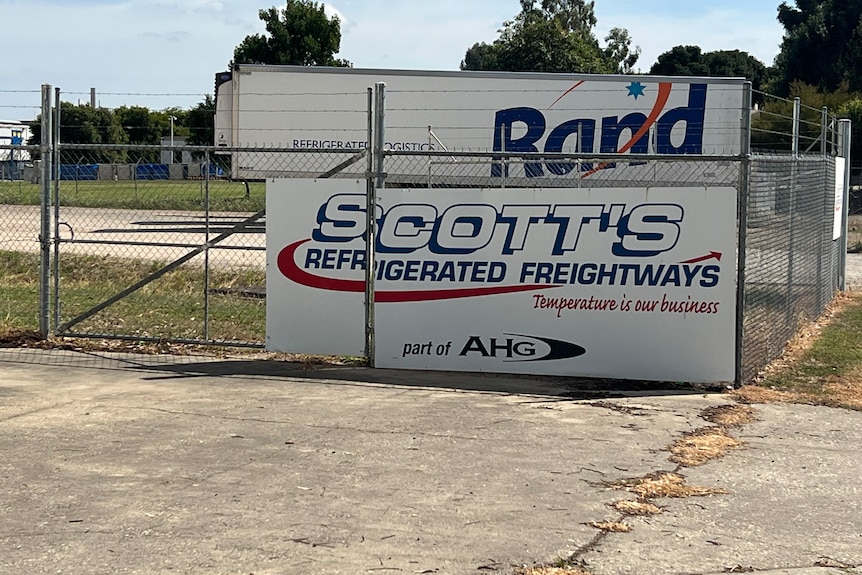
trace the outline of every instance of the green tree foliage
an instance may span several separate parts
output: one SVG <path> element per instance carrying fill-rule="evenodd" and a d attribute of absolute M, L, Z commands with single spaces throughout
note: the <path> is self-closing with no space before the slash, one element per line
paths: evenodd
<path fill-rule="evenodd" d="M 845 82 L 851 91 L 862 91 L 862 8 L 862 0 L 795 0 L 793 7 L 784 1 L 778 8 L 778 19 L 786 31 L 776 60 L 777 78 L 774 88 L 779 95 L 788 96 L 793 81 L 800 81 L 815 86 L 824 91 L 835 91 Z"/>
<path fill-rule="evenodd" d="M 171 134 L 171 117 L 173 116 L 173 133 L 176 138 L 185 138 L 187 145 L 213 145 L 215 103 L 212 96 L 206 95 L 204 100 L 189 110 L 173 107 L 158 111 L 154 111 L 142 106 L 124 106 L 116 109 L 102 108 L 92 108 L 88 105 L 76 105 L 61 101 L 61 141 L 65 144 L 104 144 L 106 149 L 66 151 L 61 158 L 62 163 L 114 163 L 161 162 L 160 150 L 117 150 L 122 145 L 158 146 Z M 29 144 L 38 146 L 41 142 L 41 115 L 32 123 Z"/>
<path fill-rule="evenodd" d="M 746 52 L 735 50 L 723 50 L 703 53 L 699 46 L 685 46 L 679 45 L 660 55 L 650 70 L 650 74 L 673 76 L 744 77 L 751 81 L 754 89 L 761 90 L 768 79 L 769 70 L 765 64 Z"/>
<path fill-rule="evenodd" d="M 211 146 L 214 142 L 214 129 L 215 103 L 214 99 L 211 95 L 207 94 L 204 100 L 188 111 L 187 124 L 189 135 L 189 144 L 197 146 Z"/>
<path fill-rule="evenodd" d="M 605 37 L 606 47 L 604 51 L 606 59 L 613 65 L 616 65 L 614 72 L 620 74 L 631 74 L 635 72 L 634 67 L 641 53 L 640 47 L 632 47 L 632 39 L 627 29 L 615 27 L 610 30 L 609 34 Z"/>
<path fill-rule="evenodd" d="M 838 108 L 838 118 L 851 119 L 851 163 L 856 166 L 862 164 L 862 96 L 856 94 L 856 97 L 845 102 Z"/>
<path fill-rule="evenodd" d="M 60 126 L 61 142 L 68 144 L 128 144 L 128 137 L 112 110 L 105 108 L 93 108 L 88 105 L 75 105 L 68 102 L 61 102 L 60 111 Z M 61 151 L 61 163 L 105 163 L 122 162 L 126 160 L 126 152 L 104 148 L 84 151 L 78 150 L 69 150 Z M 32 126 L 31 137 L 29 143 L 37 145 L 41 143 L 41 114 Z"/>
<path fill-rule="evenodd" d="M 248 36 L 234 49 L 234 58 L 230 65 L 247 63 L 260 64 L 283 64 L 313 66 L 351 66 L 348 61 L 334 58 L 340 48 L 341 35 L 339 18 L 335 17 L 330 18 L 325 14 L 323 4 L 308 0 L 286 0 L 286 5 L 280 9 L 276 7 L 260 10 L 259 17 L 264 22 L 268 35 L 258 34 Z"/>
<path fill-rule="evenodd" d="M 521 12 L 512 20 L 504 23 L 499 38 L 492 43 L 477 43 L 468 49 L 461 64 L 461 70 L 490 70 L 552 72 L 622 73 L 632 71 L 640 52 L 639 48 L 631 48 L 631 38 L 626 30 L 618 28 L 613 29 L 606 39 L 607 47 L 603 49 L 592 32 L 597 22 L 594 11 L 594 2 L 583 0 L 521 0 Z"/>
<path fill-rule="evenodd" d="M 799 97 L 803 104 L 800 121 L 800 146 L 802 153 L 807 150 L 820 151 L 822 108 L 827 107 L 831 113 L 843 117 L 845 112 L 850 113 L 853 109 L 851 101 L 859 101 L 860 95 L 848 92 L 846 85 L 839 86 L 838 90 L 831 92 L 825 92 L 814 86 L 797 81 L 791 84 L 789 95 L 791 99 Z M 780 98 L 772 98 L 766 100 L 752 118 L 752 144 L 754 148 L 783 151 L 790 151 L 792 146 L 793 118 L 793 101 Z M 852 154 L 856 161 L 862 157 Z"/>

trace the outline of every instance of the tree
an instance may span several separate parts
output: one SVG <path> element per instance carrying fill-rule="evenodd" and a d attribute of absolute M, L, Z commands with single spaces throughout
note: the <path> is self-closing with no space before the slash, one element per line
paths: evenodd
<path fill-rule="evenodd" d="M 280 9 L 275 7 L 259 10 L 259 18 L 264 22 L 268 35 L 256 34 L 248 36 L 234 49 L 234 58 L 230 65 L 247 63 L 262 64 L 283 64 L 313 66 L 333 66 L 350 67 L 349 61 L 334 58 L 339 49 L 341 37 L 340 22 L 337 16 L 330 18 L 325 14 L 323 5 L 310 0 L 286 0 L 286 6 Z"/>
<path fill-rule="evenodd" d="M 214 143 L 214 130 L 215 102 L 212 96 L 207 94 L 202 102 L 199 103 L 188 111 L 187 124 L 189 135 L 189 144 L 196 146 L 212 146 Z"/>
<path fill-rule="evenodd" d="M 495 70 L 518 71 L 611 73 L 631 71 L 641 50 L 631 48 L 631 38 L 625 29 L 614 28 L 606 39 L 608 47 L 603 50 L 592 32 L 597 22 L 594 12 L 594 2 L 583 0 L 541 0 L 537 5 L 537 0 L 521 0 L 521 12 L 512 20 L 504 23 L 499 38 L 492 43 L 477 43 L 468 49 L 461 64 L 461 70 Z"/>
<path fill-rule="evenodd" d="M 109 145 L 128 144 L 128 137 L 111 109 L 103 108 L 93 108 L 88 105 L 75 105 L 68 102 L 60 102 L 60 141 L 65 144 L 100 144 Z M 126 151 L 106 148 L 105 149 L 87 150 L 61 149 L 61 163 L 113 163 L 126 161 Z M 41 144 L 41 114 L 31 126 L 31 136 L 29 143 L 36 145 Z"/>
<path fill-rule="evenodd" d="M 845 82 L 850 91 L 862 90 L 862 32 L 862 0 L 795 0 L 795 7 L 783 2 L 778 9 L 778 19 L 785 30 L 779 54 L 776 59 L 777 78 L 774 89 L 781 97 L 789 94 L 791 83 L 796 80 L 815 86 L 825 91 L 834 91 Z"/>
<path fill-rule="evenodd" d="M 823 92 L 818 87 L 795 81 L 790 85 L 789 98 L 799 97 L 803 104 L 800 119 L 800 143 L 803 152 L 809 148 L 820 151 L 819 139 L 821 134 L 822 108 L 827 107 L 833 114 L 837 111 L 838 117 L 846 117 L 845 114 L 852 114 L 854 110 L 852 102 L 860 100 L 860 95 L 848 93 L 845 85 L 840 86 L 838 90 L 831 92 Z M 791 99 L 779 98 L 769 98 L 764 101 L 760 110 L 753 118 L 752 127 L 752 142 L 755 147 L 776 150 L 789 151 L 791 147 L 793 124 L 792 120 L 794 104 Z"/>
<path fill-rule="evenodd" d="M 766 82 L 770 69 L 756 58 L 746 52 L 735 50 L 723 50 L 703 53 L 699 46 L 685 46 L 679 45 L 660 55 L 650 70 L 650 74 L 673 76 L 744 77 L 751 81 L 754 90 L 761 90 Z"/>
<path fill-rule="evenodd" d="M 615 27 L 610 30 L 609 34 L 604 38 L 607 45 L 605 49 L 605 56 L 608 61 L 612 63 L 616 63 L 616 68 L 614 72 L 620 74 L 629 74 L 634 73 L 634 66 L 639 58 L 641 51 L 640 47 L 631 48 L 632 39 L 627 29 Z"/>
<path fill-rule="evenodd" d="M 839 118 L 851 120 L 851 163 L 855 166 L 862 164 L 862 98 L 857 97 L 843 103 L 838 109 L 837 114 Z"/>

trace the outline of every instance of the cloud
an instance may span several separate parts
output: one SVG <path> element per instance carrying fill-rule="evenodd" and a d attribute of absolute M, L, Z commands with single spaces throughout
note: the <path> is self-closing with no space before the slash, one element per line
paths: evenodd
<path fill-rule="evenodd" d="M 342 30 L 346 29 L 350 24 L 350 23 L 340 10 L 330 4 L 324 4 L 324 12 L 330 19 L 334 16 L 338 18 L 340 22 Z"/>
<path fill-rule="evenodd" d="M 660 55 L 678 45 L 693 45 L 701 47 L 705 52 L 719 50 L 732 50 L 737 49 L 748 52 L 766 64 L 771 65 L 779 49 L 783 31 L 771 11 L 755 12 L 753 8 L 747 11 L 735 9 L 709 9 L 697 13 L 676 15 L 672 12 L 661 14 L 621 11 L 605 16 L 598 14 L 599 26 L 596 31 L 596 37 L 603 39 L 610 28 L 615 26 L 629 29 L 634 43 L 642 48 L 642 54 L 637 66 L 646 73 Z"/>

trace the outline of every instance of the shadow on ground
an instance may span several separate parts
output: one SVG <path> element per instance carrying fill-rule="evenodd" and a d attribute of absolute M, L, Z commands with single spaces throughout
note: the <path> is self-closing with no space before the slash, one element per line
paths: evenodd
<path fill-rule="evenodd" d="M 0 349 L 0 363 L 9 362 L 50 364 L 99 370 L 128 370 L 140 372 L 141 379 L 147 381 L 202 378 L 211 386 L 214 377 L 228 385 L 236 385 L 236 379 L 249 378 L 275 380 L 291 379 L 338 384 L 371 384 L 481 392 L 551 396 L 566 400 L 591 400 L 634 396 L 677 395 L 721 391 L 723 386 L 663 382 L 629 381 L 594 378 L 564 377 L 378 369 L 345 365 L 297 363 L 278 360 L 232 359 L 213 359 L 190 356 L 155 355 L 67 350 L 50 352 L 38 349 Z"/>

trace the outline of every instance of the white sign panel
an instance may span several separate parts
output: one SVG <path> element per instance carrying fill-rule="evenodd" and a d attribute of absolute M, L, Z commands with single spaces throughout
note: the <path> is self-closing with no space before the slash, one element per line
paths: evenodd
<path fill-rule="evenodd" d="M 364 197 L 366 181 L 328 179 L 324 180 L 271 180 L 267 182 L 266 197 L 267 292 L 266 307 L 267 349 L 281 352 L 354 356 L 364 356 L 364 258 L 351 262 L 337 261 L 338 245 L 327 242 L 324 255 L 313 237 L 318 210 L 328 197 Z M 324 277 L 325 271 L 337 268 L 340 273 Z"/>
<path fill-rule="evenodd" d="M 843 236 L 844 232 L 843 220 L 846 159 L 837 156 L 835 170 L 836 174 L 835 187 L 833 236 L 833 240 L 838 240 Z"/>
<path fill-rule="evenodd" d="M 744 80 L 553 74 L 409 72 L 345 69 L 240 65 L 229 85 L 220 86 L 217 114 L 218 140 L 238 145 L 318 149 L 365 149 L 367 140 L 367 88 L 378 82 L 386 83 L 386 149 L 395 151 L 464 150 L 479 151 L 624 154 L 727 155 L 740 153 Z M 600 177 L 594 167 L 582 163 L 579 174 L 574 163 L 551 161 L 489 165 L 481 174 L 475 166 L 445 165 L 444 172 L 447 176 L 495 178 L 507 177 L 569 181 L 578 178 L 588 182 Z M 332 165 L 317 156 L 238 152 L 233 165 L 238 177 L 280 177 L 278 173 L 319 174 Z M 388 182 L 428 178 L 428 157 L 403 157 L 387 166 Z M 620 163 L 601 172 L 600 179 L 643 179 L 636 165 Z"/>
<path fill-rule="evenodd" d="M 731 188 L 627 188 L 619 189 L 553 189 L 379 190 L 376 258 L 376 364 L 381 367 L 544 374 L 700 382 L 729 381 L 734 379 L 736 191 Z M 293 292 L 286 300 L 292 307 L 318 307 L 315 314 L 342 316 L 341 303 L 327 304 L 324 293 L 338 302 L 361 293 L 364 269 L 365 195 L 328 186 L 317 189 L 304 184 L 292 205 L 312 203 L 302 210 L 308 219 L 268 249 L 278 252 L 278 287 Z M 350 326 L 327 320 L 305 324 L 305 330 L 336 328 L 340 342 Z M 269 319 L 270 345 L 279 340 L 277 320 Z M 282 298 L 273 291 L 268 282 L 268 298 Z M 315 342 L 327 342 L 327 335 L 318 335 Z M 360 313 L 349 316 L 361 326 Z M 320 347 L 317 353 L 340 353 Z M 361 331 L 351 339 L 362 343 Z M 362 293 L 352 303 L 361 305 Z"/>

